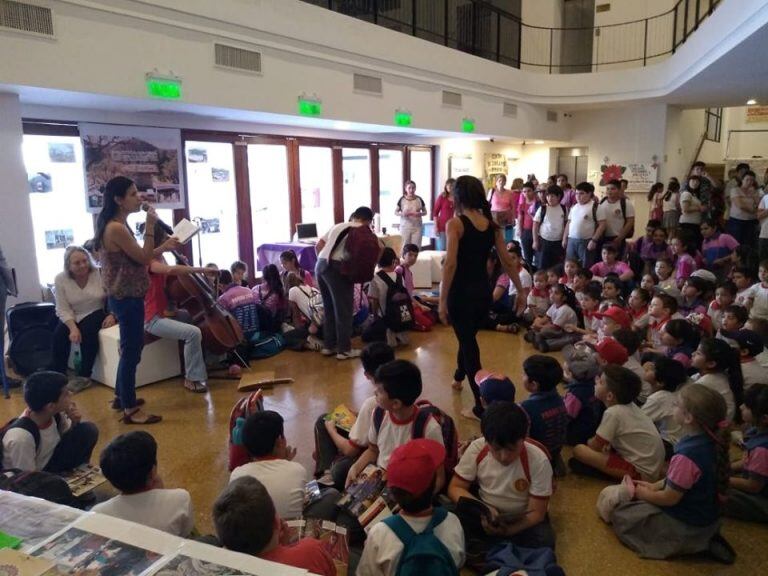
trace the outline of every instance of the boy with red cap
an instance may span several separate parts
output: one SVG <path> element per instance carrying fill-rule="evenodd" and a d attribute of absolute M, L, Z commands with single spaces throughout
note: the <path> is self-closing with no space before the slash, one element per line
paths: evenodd
<path fill-rule="evenodd" d="M 464 531 L 457 517 L 443 508 L 431 506 L 436 483 L 436 472 L 442 469 L 446 454 L 445 448 L 437 442 L 427 439 L 414 439 L 398 447 L 392 452 L 387 469 L 387 485 L 391 496 L 401 507 L 400 513 L 374 525 L 369 532 L 357 571 L 360 576 L 378 575 L 387 576 L 397 574 L 401 568 L 411 564 L 415 567 L 425 560 L 439 571 L 429 573 L 457 574 L 465 559 Z M 421 558 L 410 555 L 418 549 Z"/>
<path fill-rule="evenodd" d="M 632 323 L 631 317 L 625 309 L 611 304 L 604 312 L 595 312 L 594 317 L 603 321 L 602 331 L 602 337 L 611 337 L 615 331 L 624 328 L 630 328 Z"/>
<path fill-rule="evenodd" d="M 664 461 L 665 453 L 661 437 L 653 422 L 634 402 L 641 391 L 641 379 L 627 368 L 609 363 L 596 383 L 595 394 L 607 407 L 596 433 L 587 443 L 575 446 L 573 452 L 574 457 L 569 460 L 569 466 L 576 473 L 621 479 L 626 475 L 638 480 L 655 481 L 660 477 Z"/>
<path fill-rule="evenodd" d="M 537 442 L 526 438 L 528 430 L 528 418 L 521 407 L 511 402 L 494 402 L 483 414 L 481 425 L 482 437 L 472 442 L 458 464 L 448 489 L 448 497 L 457 505 L 460 499 L 480 500 L 490 511 L 490 517 L 483 516 L 480 525 L 471 514 L 458 513 L 466 530 L 468 554 L 472 557 L 483 556 L 485 552 L 500 542 L 510 541 L 518 545 L 532 548 L 545 547 L 555 548 L 555 537 L 547 515 L 549 499 L 553 492 L 552 469 L 546 450 Z"/>

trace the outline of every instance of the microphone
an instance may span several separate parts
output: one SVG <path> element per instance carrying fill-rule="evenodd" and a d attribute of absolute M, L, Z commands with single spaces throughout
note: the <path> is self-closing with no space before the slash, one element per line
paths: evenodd
<path fill-rule="evenodd" d="M 159 227 L 170 236 L 174 234 L 173 228 L 158 218 L 156 222 Z M 141 206 L 141 210 L 146 212 L 150 209 L 150 204 L 146 202 L 142 202 Z"/>

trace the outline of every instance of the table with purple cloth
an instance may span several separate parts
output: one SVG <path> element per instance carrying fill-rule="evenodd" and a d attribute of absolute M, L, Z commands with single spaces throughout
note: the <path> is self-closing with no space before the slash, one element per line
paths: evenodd
<path fill-rule="evenodd" d="M 298 243 L 265 243 L 257 246 L 257 268 L 261 271 L 269 264 L 274 264 L 280 267 L 280 254 L 285 251 L 292 250 L 296 253 L 300 267 L 314 274 L 317 257 L 314 244 Z"/>

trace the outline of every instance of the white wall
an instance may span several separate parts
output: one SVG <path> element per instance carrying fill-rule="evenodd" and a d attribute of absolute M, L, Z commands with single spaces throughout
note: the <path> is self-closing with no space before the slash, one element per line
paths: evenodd
<path fill-rule="evenodd" d="M 21 105 L 16 95 L 0 93 L 0 150 L 4 150 L 0 157 L 0 207 L 0 245 L 9 265 L 16 268 L 20 302 L 40 300 L 41 292 L 37 282 L 37 267 L 34 238 L 30 213 L 29 194 L 26 173 L 22 157 L 22 138 Z M 7 305 L 12 305 L 16 299 L 10 298 Z"/>

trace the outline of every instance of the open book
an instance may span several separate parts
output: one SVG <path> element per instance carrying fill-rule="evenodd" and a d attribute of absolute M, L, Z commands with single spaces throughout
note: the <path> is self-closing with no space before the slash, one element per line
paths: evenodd
<path fill-rule="evenodd" d="M 185 244 L 198 233 L 200 230 L 199 226 L 189 220 L 184 218 L 173 227 L 173 236 L 183 244 Z"/>
<path fill-rule="evenodd" d="M 64 478 L 75 497 L 78 497 L 91 491 L 100 485 L 106 482 L 106 478 L 103 475 L 99 467 L 88 464 L 84 464 L 76 468 L 60 474 Z"/>
<path fill-rule="evenodd" d="M 332 421 L 335 423 L 336 427 L 346 432 L 350 431 L 356 420 L 355 414 L 344 404 L 340 404 L 331 412 L 325 415 L 324 419 L 327 421 Z"/>

